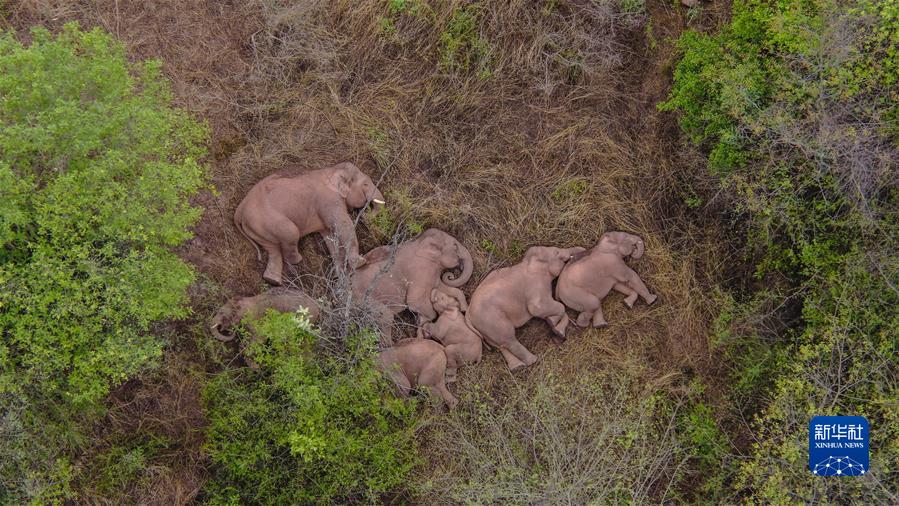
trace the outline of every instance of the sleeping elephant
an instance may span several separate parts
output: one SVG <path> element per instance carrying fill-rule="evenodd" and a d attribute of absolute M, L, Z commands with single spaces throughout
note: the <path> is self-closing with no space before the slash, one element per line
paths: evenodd
<path fill-rule="evenodd" d="M 587 253 L 575 259 L 564 268 L 557 283 L 556 292 L 558 299 L 570 308 L 580 312 L 576 322 L 581 328 L 590 325 L 597 328 L 607 326 L 601 307 L 601 301 L 613 289 L 625 295 L 624 303 L 631 308 L 640 295 L 649 305 L 656 301 L 656 295 L 651 294 L 639 276 L 625 263 L 624 258 L 629 256 L 637 260 L 643 255 L 645 246 L 642 239 L 638 236 L 623 232 L 608 232 L 602 235 L 597 245 Z"/>
<path fill-rule="evenodd" d="M 392 342 L 392 325 L 394 317 L 407 308 L 416 315 L 419 328 L 423 322 L 434 320 L 437 315 L 432 305 L 430 295 L 435 288 L 459 300 L 461 308 L 467 307 L 464 294 L 457 288 L 468 282 L 473 270 L 472 258 L 468 249 L 452 236 L 438 229 L 428 229 L 409 241 L 400 244 L 395 247 L 383 246 L 376 248 L 365 255 L 366 264 L 354 272 L 352 282 L 354 297 L 357 303 L 372 306 L 378 314 L 383 344 L 390 346 Z M 449 270 L 460 268 L 462 273 L 457 277 Z"/>
<path fill-rule="evenodd" d="M 262 260 L 260 246 L 268 253 L 268 260 L 263 278 L 271 284 L 280 285 L 282 281 L 282 261 L 297 265 L 302 259 L 297 247 L 301 237 L 317 232 L 323 237 L 334 262 L 354 268 L 365 263 L 358 251 L 358 243 L 349 210 L 365 207 L 369 202 L 384 204 L 384 198 L 369 176 L 352 163 L 344 162 L 331 167 L 289 177 L 277 175 L 268 176 L 256 184 L 237 207 L 234 218 L 238 230 L 251 241 L 256 249 L 258 260 Z"/>
<path fill-rule="evenodd" d="M 564 249 L 552 247 L 531 247 L 526 252 L 523 260 L 518 264 L 491 272 L 477 288 L 472 295 L 466 319 L 470 327 L 478 332 L 487 343 L 500 349 L 510 370 L 536 362 L 537 358 L 516 339 L 515 330 L 535 316 L 547 321 L 555 333 L 564 337 L 569 321 L 564 306 L 552 297 L 552 281 L 558 276 L 572 256 L 585 250 L 579 247 Z"/>
<path fill-rule="evenodd" d="M 211 332 L 215 338 L 226 343 L 235 339 L 234 328 L 246 319 L 249 326 L 248 330 L 252 340 L 256 337 L 253 330 L 251 321 L 261 318 L 270 309 L 285 313 L 293 313 L 304 307 L 308 312 L 308 316 L 311 321 L 318 320 L 321 311 L 318 304 L 312 297 L 301 291 L 282 288 L 273 288 L 257 295 L 249 297 L 236 297 L 225 303 L 214 315 L 211 322 Z M 252 360 L 245 356 L 245 360 L 250 367 L 255 369 L 256 365 Z M 245 349 L 249 343 L 242 343 L 241 350 Z"/>
<path fill-rule="evenodd" d="M 447 387 L 445 377 L 447 359 L 442 345 L 434 341 L 422 339 L 405 339 L 397 342 L 395 346 L 385 349 L 379 353 L 377 362 L 378 368 L 394 382 L 403 396 L 408 396 L 416 386 L 426 386 L 430 388 L 430 394 L 440 396 L 449 408 L 453 408 L 458 401 L 450 392 Z"/>
<path fill-rule="evenodd" d="M 427 322 L 421 327 L 423 337 L 431 338 L 439 342 L 444 346 L 447 359 L 446 376 L 447 384 L 456 381 L 457 370 L 460 366 L 481 362 L 483 346 L 481 337 L 472 330 L 465 321 L 463 312 L 465 308 L 461 307 L 458 300 L 434 288 L 431 293 L 431 302 L 439 316 L 436 322 Z"/>

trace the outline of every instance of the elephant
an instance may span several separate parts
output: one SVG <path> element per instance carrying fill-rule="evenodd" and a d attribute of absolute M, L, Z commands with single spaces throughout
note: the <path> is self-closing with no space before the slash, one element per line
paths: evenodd
<path fill-rule="evenodd" d="M 472 257 L 468 249 L 452 236 L 443 231 L 431 228 L 424 231 L 414 238 L 395 247 L 383 246 L 376 248 L 365 255 L 366 264 L 354 272 L 352 278 L 352 286 L 355 302 L 373 307 L 378 316 L 383 345 L 388 346 L 392 343 L 392 325 L 394 317 L 407 308 L 416 315 L 418 327 L 424 322 L 434 320 L 437 316 L 430 299 L 431 291 L 436 288 L 459 301 L 460 307 L 467 308 L 466 298 L 459 288 L 469 280 L 473 271 Z M 457 268 L 462 269 L 458 277 L 448 270 Z"/>
<path fill-rule="evenodd" d="M 520 264 L 492 271 L 475 290 L 472 296 L 466 318 L 470 327 L 479 333 L 486 343 L 500 349 L 510 370 L 535 363 L 538 359 L 516 339 L 515 330 L 534 317 L 544 318 L 557 335 L 564 337 L 569 322 L 564 305 L 552 298 L 552 282 L 562 271 L 566 263 L 575 255 L 586 250 L 579 247 L 565 249 L 537 246 L 527 249 Z"/>
<path fill-rule="evenodd" d="M 394 382 L 403 396 L 408 396 L 413 389 L 418 386 L 429 386 L 431 395 L 439 395 L 450 409 L 456 406 L 458 401 L 447 388 L 445 378 L 447 363 L 447 358 L 443 346 L 435 341 L 424 339 L 404 339 L 399 341 L 393 346 L 378 353 L 377 364 L 378 368 Z"/>
<path fill-rule="evenodd" d="M 424 337 L 434 339 L 444 346 L 447 359 L 446 380 L 449 384 L 455 381 L 458 367 L 469 364 L 480 363 L 483 347 L 481 337 L 472 330 L 466 322 L 458 300 L 435 288 L 431 292 L 431 302 L 436 312 L 440 315 L 435 322 L 426 322 L 423 326 Z"/>
<path fill-rule="evenodd" d="M 283 261 L 295 265 L 303 261 L 298 249 L 299 238 L 317 232 L 322 236 L 334 262 L 356 268 L 365 263 L 358 250 L 358 242 L 349 210 L 365 207 L 369 202 L 382 206 L 385 202 L 384 197 L 369 176 L 364 173 L 353 163 L 343 162 L 334 166 L 293 176 L 270 175 L 254 185 L 236 209 L 234 219 L 236 227 L 255 247 L 258 260 L 262 260 L 260 246 L 268 253 L 268 261 L 262 278 L 273 285 L 281 285 Z"/>
<path fill-rule="evenodd" d="M 227 342 L 234 340 L 235 336 L 233 327 L 240 324 L 244 319 L 255 320 L 265 315 L 268 309 L 272 309 L 281 312 L 295 312 L 301 308 L 305 308 L 311 321 L 317 320 L 320 316 L 321 311 L 317 302 L 308 295 L 301 291 L 282 288 L 272 288 L 258 295 L 249 297 L 237 297 L 230 300 L 221 307 L 212 318 L 211 331 L 214 337 L 220 341 Z M 258 368 L 250 358 L 245 356 L 245 360 L 252 369 Z M 255 340 L 255 335 L 250 323 L 249 331 Z M 241 350 L 246 348 L 247 343 L 243 343 Z"/>
<path fill-rule="evenodd" d="M 591 325 L 596 328 L 608 326 L 602 311 L 601 302 L 613 289 L 625 295 L 624 303 L 630 308 L 641 297 L 650 305 L 656 301 L 657 296 L 650 293 L 641 278 L 625 263 L 624 258 L 629 256 L 635 259 L 642 257 L 645 248 L 643 240 L 638 236 L 623 232 L 607 232 L 601 236 L 597 244 L 588 252 L 568 263 L 559 276 L 556 289 L 556 297 L 568 307 L 580 312 L 575 323 L 582 328 Z"/>

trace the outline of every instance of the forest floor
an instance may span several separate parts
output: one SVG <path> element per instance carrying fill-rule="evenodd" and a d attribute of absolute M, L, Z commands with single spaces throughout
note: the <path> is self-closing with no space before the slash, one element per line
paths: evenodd
<path fill-rule="evenodd" d="M 168 438 L 167 451 L 153 462 L 156 475 L 127 492 L 136 503 L 182 504 L 195 499 L 209 473 L 202 449 L 204 420 L 201 392 L 206 375 L 241 363 L 232 348 L 229 363 L 206 332 L 209 315 L 228 297 L 258 293 L 264 287 L 253 247 L 233 228 L 233 210 L 249 188 L 267 174 L 319 168 L 350 159 L 374 178 L 387 197 L 389 213 L 364 219 L 358 231 L 363 252 L 388 241 L 397 230 L 438 227 L 456 236 L 474 253 L 475 273 L 464 289 L 469 295 L 490 270 L 517 262 L 531 245 L 592 246 L 605 230 L 623 230 L 643 236 L 647 246 L 645 256 L 632 264 L 660 301 L 628 310 L 615 295 L 604 304 L 609 327 L 570 336 L 564 344 L 551 339 L 544 323 L 534 321 L 518 332 L 522 343 L 541 357 L 541 363 L 511 375 L 496 352 L 486 352 L 482 364 L 462 370 L 454 388 L 462 398 L 473 387 L 500 394 L 511 385 L 537 383 L 548 375 L 572 378 L 592 370 L 623 371 L 649 390 L 684 391 L 695 376 L 711 386 L 707 399 L 713 403 L 724 363 L 708 352 L 715 288 L 726 281 L 728 252 L 709 205 L 694 206 L 680 176 L 702 169 L 702 157 L 682 144 L 674 116 L 656 109 L 669 90 L 677 36 L 687 28 L 711 30 L 728 17 L 729 2 L 711 2 L 692 12 L 669 0 L 648 0 L 643 9 L 623 13 L 608 2 L 573 1 L 490 3 L 450 2 L 436 9 L 412 9 L 416 2 L 365 2 L 276 1 L 150 0 L 141 2 L 28 0 L 6 4 L 6 21 L 24 38 L 34 24 L 56 29 L 75 19 L 85 27 L 99 26 L 120 38 L 133 59 L 160 58 L 171 81 L 176 102 L 209 124 L 211 189 L 195 200 L 206 210 L 193 238 L 180 252 L 201 274 L 191 293 L 193 317 L 158 329 L 171 339 L 162 367 L 118 388 L 108 401 L 109 414 L 97 427 L 94 453 L 140 429 Z M 300 243 L 306 261 L 299 282 L 315 293 L 330 262 L 321 243 L 310 237 Z M 425 465 L 441 451 L 430 431 L 422 432 Z M 102 494 L 83 485 L 88 502 L 105 502 Z"/>

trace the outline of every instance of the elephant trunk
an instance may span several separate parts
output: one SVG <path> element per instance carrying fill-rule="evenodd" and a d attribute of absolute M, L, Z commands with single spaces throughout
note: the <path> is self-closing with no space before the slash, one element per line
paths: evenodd
<path fill-rule="evenodd" d="M 381 192 L 376 188 L 375 189 L 371 197 L 371 201 L 374 207 L 377 208 L 384 205 L 386 202 L 385 198 Z"/>
<path fill-rule="evenodd" d="M 635 247 L 631 255 L 632 258 L 637 259 L 641 258 L 643 256 L 645 247 L 642 238 L 636 237 Z"/>
<path fill-rule="evenodd" d="M 213 323 L 211 326 L 211 332 L 214 337 L 218 340 L 224 342 L 228 342 L 233 340 L 234 336 L 230 334 L 223 334 L 222 332 L 221 323 Z"/>
<path fill-rule="evenodd" d="M 455 277 L 451 271 L 444 272 L 441 278 L 446 285 L 457 288 L 465 284 L 470 278 L 473 272 L 473 261 L 470 251 L 458 241 L 456 240 L 461 261 L 460 263 L 462 271 L 459 277 Z"/>

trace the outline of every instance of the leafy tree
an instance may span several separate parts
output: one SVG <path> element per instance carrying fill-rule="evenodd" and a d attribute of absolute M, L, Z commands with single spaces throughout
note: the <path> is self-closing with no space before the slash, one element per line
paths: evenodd
<path fill-rule="evenodd" d="M 270 312 L 263 320 L 254 323 L 254 331 L 262 338 L 248 347 L 259 367 L 258 373 L 246 368 L 222 372 L 211 381 L 204 392 L 210 423 L 207 434 L 206 448 L 214 464 L 214 476 L 205 488 L 211 504 L 325 504 L 355 502 L 377 502 L 379 495 L 404 486 L 414 462 L 414 404 L 396 398 L 371 360 L 370 343 L 375 341 L 374 336 L 364 333 L 352 339 L 353 353 L 335 353 L 315 344 L 326 340 L 303 316 Z"/>
<path fill-rule="evenodd" d="M 171 251 L 190 237 L 189 228 L 202 212 L 187 202 L 203 185 L 206 128 L 172 105 L 172 98 L 159 61 L 129 63 L 122 45 L 98 29 L 86 32 L 69 23 L 56 37 L 43 29 L 32 30 L 33 42 L 26 47 L 10 33 L 0 35 L 0 311 L 0 416 L 13 437 L 1 442 L 0 480 L 8 499 L 50 501 L 66 495 L 65 449 L 77 444 L 77 421 L 95 410 L 110 388 L 150 365 L 159 357 L 164 343 L 151 332 L 153 322 L 185 316 L 186 289 L 195 277 L 191 268 Z M 47 451 L 30 453 L 31 440 Z"/>
<path fill-rule="evenodd" d="M 733 324 L 737 313 L 750 313 L 738 326 L 750 332 L 722 332 L 723 346 L 739 351 L 734 361 L 754 368 L 737 369 L 735 379 L 743 391 L 759 391 L 743 380 L 764 381 L 765 402 L 755 414 L 755 444 L 735 480 L 736 489 L 762 503 L 817 502 L 889 502 L 895 499 L 896 472 L 899 467 L 899 431 L 894 406 L 897 397 L 899 346 L 897 234 L 899 207 L 895 185 L 899 154 L 897 129 L 899 6 L 898 2 L 807 0 L 799 2 L 735 0 L 731 24 L 715 35 L 686 32 L 679 41 L 683 56 L 676 69 L 673 90 L 663 109 L 680 111 L 680 125 L 692 141 L 708 149 L 709 169 L 719 178 L 731 208 L 746 223 L 745 252 L 755 267 L 755 277 L 768 281 L 766 289 L 743 295 L 743 308 L 729 304 L 723 319 Z M 860 414 L 872 423 L 872 470 L 861 480 L 839 483 L 814 478 L 805 467 L 808 420 L 817 414 Z M 795 300 L 798 316 L 776 323 L 776 335 L 763 337 L 765 320 L 749 307 L 782 307 Z M 765 371 L 758 371 L 759 361 L 739 357 L 747 352 L 755 359 L 764 348 L 772 348 Z"/>

